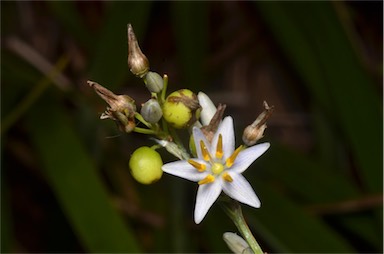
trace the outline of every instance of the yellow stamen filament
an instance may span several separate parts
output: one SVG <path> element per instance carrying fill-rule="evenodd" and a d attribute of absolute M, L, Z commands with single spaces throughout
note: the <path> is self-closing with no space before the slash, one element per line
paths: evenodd
<path fill-rule="evenodd" d="M 212 173 L 216 175 L 221 173 L 224 169 L 224 166 L 220 163 L 214 163 L 211 168 Z"/>
<path fill-rule="evenodd" d="M 212 175 L 207 175 L 206 177 L 198 182 L 199 185 L 206 184 L 213 182 L 215 179 L 216 178 Z"/>
<path fill-rule="evenodd" d="M 223 155 L 223 151 L 222 136 L 223 135 L 219 134 L 217 146 L 216 151 L 216 158 L 221 159 Z"/>
<path fill-rule="evenodd" d="M 206 165 L 204 164 L 199 163 L 193 160 L 189 159 L 188 162 L 190 164 L 200 172 L 201 172 L 205 171 L 206 167 Z"/>
<path fill-rule="evenodd" d="M 200 146 L 203 157 L 204 160 L 206 161 L 210 161 L 211 157 L 203 141 L 201 139 L 200 144 Z"/>
<path fill-rule="evenodd" d="M 225 181 L 230 182 L 234 181 L 233 180 L 233 178 L 226 172 L 225 171 L 222 175 L 222 177 Z"/>
<path fill-rule="evenodd" d="M 227 158 L 226 163 L 226 165 L 228 168 L 232 166 L 236 158 L 242 149 L 244 147 L 242 146 L 243 145 L 239 146 L 229 158 Z"/>

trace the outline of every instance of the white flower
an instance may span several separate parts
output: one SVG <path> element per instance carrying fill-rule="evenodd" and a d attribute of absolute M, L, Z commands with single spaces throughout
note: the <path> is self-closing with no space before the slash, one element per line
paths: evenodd
<path fill-rule="evenodd" d="M 259 209 L 261 204 L 259 200 L 248 181 L 241 174 L 260 156 L 269 148 L 270 144 L 268 143 L 259 144 L 245 149 L 241 146 L 235 150 L 235 141 L 233 123 L 232 117 L 225 117 L 214 136 L 211 144 L 207 141 L 204 135 L 198 127 L 193 128 L 194 139 L 198 158 L 173 162 L 163 165 L 163 171 L 170 174 L 196 182 L 199 184 L 194 215 L 195 224 L 199 224 L 203 219 L 210 208 L 216 200 L 222 191 L 232 198 L 240 202 Z"/>

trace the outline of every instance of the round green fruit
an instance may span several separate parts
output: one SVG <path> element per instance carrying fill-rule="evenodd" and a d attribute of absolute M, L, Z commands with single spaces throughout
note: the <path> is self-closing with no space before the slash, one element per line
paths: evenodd
<path fill-rule="evenodd" d="M 163 105 L 163 117 L 168 123 L 174 127 L 179 129 L 188 127 L 192 125 L 198 118 L 201 110 L 197 97 L 193 92 L 187 89 L 181 89 L 170 94 L 166 99 Z"/>
<path fill-rule="evenodd" d="M 140 183 L 145 184 L 151 184 L 159 180 L 162 176 L 163 172 L 161 168 L 163 164 L 161 157 L 158 152 L 148 147 L 141 147 L 136 149 L 130 158 L 129 165 L 133 178 Z"/>

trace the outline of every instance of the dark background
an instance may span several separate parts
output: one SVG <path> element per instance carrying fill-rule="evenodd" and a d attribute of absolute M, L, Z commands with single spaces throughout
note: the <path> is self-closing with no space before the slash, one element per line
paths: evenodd
<path fill-rule="evenodd" d="M 218 206 L 214 205 L 200 225 L 193 224 L 193 213 L 196 185 L 165 174 L 157 184 L 142 186 L 129 175 L 128 163 L 130 154 L 141 145 L 151 146 L 153 142 L 143 135 L 120 133 L 111 120 L 98 120 L 106 105 L 86 84 L 86 80 L 93 80 L 118 93 L 130 94 L 139 106 L 150 97 L 141 80 L 130 74 L 127 65 L 127 48 L 126 25 L 132 23 L 143 51 L 149 59 L 152 70 L 169 76 L 169 92 L 182 88 L 205 92 L 217 103 L 227 103 L 226 114 L 234 117 L 238 146 L 245 126 L 251 123 L 262 110 L 263 99 L 276 107 L 263 140 L 272 143 L 269 151 L 254 163 L 245 175 L 262 201 L 261 209 L 244 208 L 245 217 L 265 252 L 382 252 L 382 115 L 383 1 L 287 2 L 105 2 L 79 1 L 75 2 L 37 1 L 2 2 L 1 10 L 1 252 L 229 252 L 222 239 L 223 232 L 237 230 Z M 165 163 L 175 159 L 161 150 Z"/>

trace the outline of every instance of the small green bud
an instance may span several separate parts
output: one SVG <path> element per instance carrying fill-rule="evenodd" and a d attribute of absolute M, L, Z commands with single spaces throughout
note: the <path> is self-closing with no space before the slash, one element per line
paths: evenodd
<path fill-rule="evenodd" d="M 196 95 L 191 91 L 187 89 L 182 89 L 172 93 L 167 97 L 165 102 L 163 105 L 163 116 L 165 120 L 175 128 L 185 128 L 191 126 L 198 119 L 200 114 L 201 108 Z"/>
<path fill-rule="evenodd" d="M 163 172 L 161 168 L 163 166 L 163 162 L 159 153 L 152 149 L 144 146 L 139 148 L 135 150 L 130 159 L 129 165 L 133 178 L 140 183 L 145 184 L 151 184 L 159 180 L 162 176 Z"/>
<path fill-rule="evenodd" d="M 128 65 L 130 69 L 131 72 L 135 75 L 141 78 L 148 72 L 149 68 L 149 62 L 147 58 L 142 52 L 140 48 L 131 24 L 128 24 Z"/>
<path fill-rule="evenodd" d="M 144 77 L 144 82 L 149 91 L 155 93 L 159 93 L 163 88 L 163 80 L 161 76 L 158 73 L 149 71 Z"/>
<path fill-rule="evenodd" d="M 153 123 L 157 123 L 161 118 L 163 114 L 162 111 L 162 110 L 157 100 L 153 99 L 150 99 L 143 105 L 140 112 L 145 121 L 146 121 L 153 124 Z"/>

